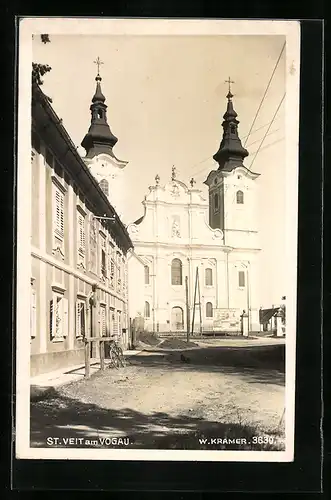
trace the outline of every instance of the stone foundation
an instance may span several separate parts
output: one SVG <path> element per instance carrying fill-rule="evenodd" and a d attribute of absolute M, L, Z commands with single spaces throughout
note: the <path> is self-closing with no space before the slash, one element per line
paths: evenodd
<path fill-rule="evenodd" d="M 71 366 L 85 362 L 84 352 L 84 348 L 85 347 L 73 350 L 69 350 L 58 352 L 42 353 L 31 355 L 30 364 L 30 376 L 33 377 L 45 373 L 66 368 L 70 369 L 70 365 Z"/>

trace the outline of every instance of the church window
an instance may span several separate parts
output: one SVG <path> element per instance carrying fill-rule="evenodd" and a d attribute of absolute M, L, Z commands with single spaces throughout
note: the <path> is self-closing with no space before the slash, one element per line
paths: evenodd
<path fill-rule="evenodd" d="M 245 288 L 245 272 L 243 271 L 239 271 L 238 274 L 239 287 L 243 288 L 244 286 Z"/>
<path fill-rule="evenodd" d="M 244 194 L 240 189 L 238 192 L 237 190 L 236 196 L 236 200 L 237 204 L 243 204 L 244 202 Z"/>
<path fill-rule="evenodd" d="M 97 113 L 99 119 L 103 118 L 102 117 L 102 113 L 103 115 L 102 110 L 98 110 Z"/>
<path fill-rule="evenodd" d="M 213 284 L 213 279 L 212 270 L 211 268 L 207 268 L 205 271 L 205 285 L 208 286 L 212 286 Z"/>
<path fill-rule="evenodd" d="M 147 265 L 144 266 L 144 271 L 145 285 L 147 285 L 151 282 L 150 281 L 149 266 Z"/>
<path fill-rule="evenodd" d="M 102 179 L 99 184 L 102 190 L 107 197 L 109 196 L 109 183 L 106 179 Z"/>
<path fill-rule="evenodd" d="M 174 285 L 182 285 L 182 264 L 181 260 L 176 258 L 177 259 L 173 259 L 171 266 L 171 284 Z"/>
<path fill-rule="evenodd" d="M 213 317 L 213 307 L 211 302 L 207 302 L 206 305 L 206 317 Z"/>
<path fill-rule="evenodd" d="M 235 125 L 231 125 L 230 128 L 231 133 L 234 134 L 235 134 L 236 130 L 236 129 Z"/>
<path fill-rule="evenodd" d="M 150 306 L 149 302 L 145 301 L 145 307 L 144 314 L 145 318 L 149 318 L 150 316 Z"/>

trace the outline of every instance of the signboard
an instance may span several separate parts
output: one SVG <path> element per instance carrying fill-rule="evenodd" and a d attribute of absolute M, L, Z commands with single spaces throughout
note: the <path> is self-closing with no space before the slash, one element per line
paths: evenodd
<path fill-rule="evenodd" d="M 241 311 L 242 310 L 238 309 L 218 308 L 214 310 L 213 329 L 219 331 L 239 332 L 241 328 L 241 318 L 240 320 Z"/>

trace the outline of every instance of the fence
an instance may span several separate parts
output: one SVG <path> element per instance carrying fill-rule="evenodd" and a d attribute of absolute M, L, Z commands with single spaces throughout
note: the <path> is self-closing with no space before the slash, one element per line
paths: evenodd
<path fill-rule="evenodd" d="M 105 342 L 109 342 L 109 341 L 113 340 L 113 337 L 84 337 L 85 349 L 85 378 L 89 378 L 91 374 L 91 344 L 93 347 L 93 342 L 95 342 L 99 352 L 100 366 L 100 370 L 105 370 Z"/>

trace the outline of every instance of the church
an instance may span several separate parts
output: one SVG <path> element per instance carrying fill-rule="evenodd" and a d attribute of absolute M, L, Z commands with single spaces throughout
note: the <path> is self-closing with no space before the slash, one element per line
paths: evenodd
<path fill-rule="evenodd" d="M 223 136 L 218 150 L 213 157 L 219 167 L 211 171 L 204 182 L 208 187 L 209 196 L 207 201 L 193 178 L 188 182 L 178 178 L 174 166 L 169 178 L 162 181 L 157 173 L 153 184 L 143 200 L 144 214 L 127 228 L 135 249 L 128 258 L 129 315 L 131 319 L 143 316 L 146 330 L 158 332 L 175 332 L 186 331 L 188 326 L 192 332 L 224 331 L 240 333 L 240 317 L 244 312 L 248 317 L 248 331 L 259 331 L 259 256 L 260 252 L 257 222 L 257 185 L 255 181 L 259 175 L 251 171 L 243 164 L 249 153 L 242 145 L 238 132 L 239 123 L 233 103 L 233 96 L 229 87 L 226 110 L 223 116 Z"/>

